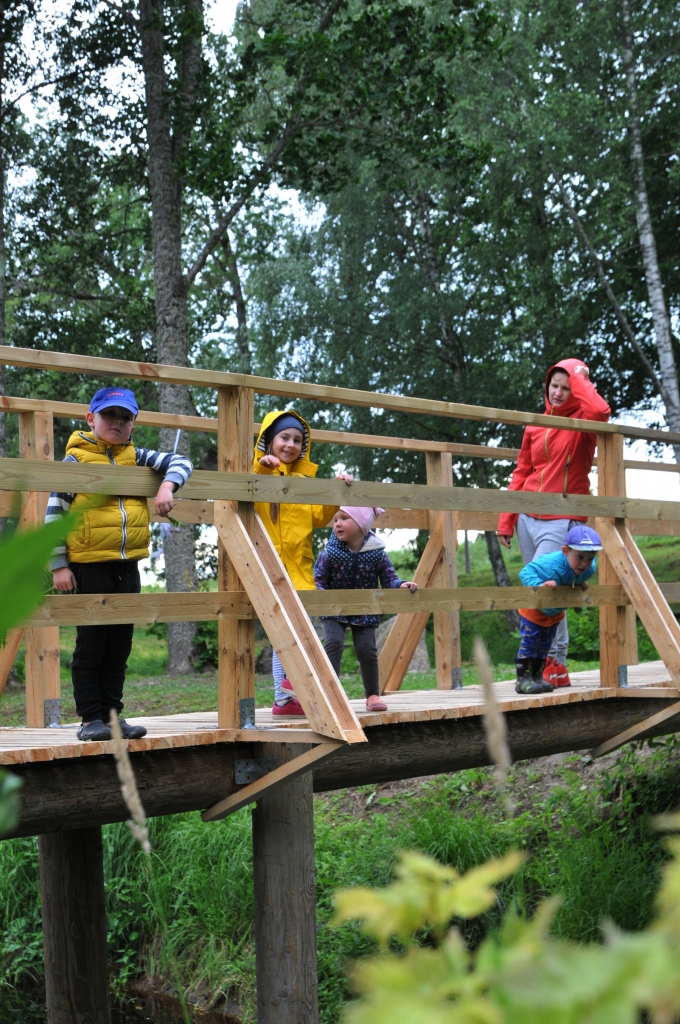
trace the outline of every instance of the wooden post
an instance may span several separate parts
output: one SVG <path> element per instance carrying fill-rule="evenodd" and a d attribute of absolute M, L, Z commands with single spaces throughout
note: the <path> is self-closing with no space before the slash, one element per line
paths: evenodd
<path fill-rule="evenodd" d="M 60 699 L 59 627 L 29 628 L 25 633 L 26 671 L 26 722 L 28 727 L 41 728 L 45 727 L 45 700 Z M 54 460 L 53 433 L 53 413 L 39 412 L 19 412 L 19 428 L 20 456 L 27 459 Z M 40 492 L 27 492 L 23 494 L 20 529 L 41 524 L 44 520 L 48 494 Z"/>
<path fill-rule="evenodd" d="M 100 826 L 44 834 L 39 837 L 39 853 L 47 1013 L 47 1024 L 110 1024 L 109 982 L 102 841 Z"/>
<path fill-rule="evenodd" d="M 459 688 L 462 684 L 459 611 L 439 612 L 433 614 L 437 689 Z M 437 519 L 441 516 L 442 526 L 443 557 L 432 581 L 433 587 L 448 588 L 457 587 L 457 569 L 456 554 L 457 544 L 456 513 L 429 512 L 430 532 L 435 529 Z M 427 452 L 426 456 L 427 484 L 453 487 L 452 458 L 451 453 Z"/>
<path fill-rule="evenodd" d="M 604 687 L 616 687 L 627 684 L 627 658 L 637 651 L 637 643 L 630 634 L 635 634 L 635 612 L 631 607 L 632 617 L 625 607 L 603 606 L 599 610 L 600 634 L 600 685 Z M 598 438 L 598 495 L 603 496 L 625 496 L 625 477 L 623 439 L 622 434 L 600 434 Z M 599 581 L 600 585 L 617 585 L 620 581 L 617 573 L 604 552 L 598 553 Z"/>
<path fill-rule="evenodd" d="M 222 728 L 238 728 L 254 723 L 255 678 L 254 673 L 254 621 L 223 619 L 218 619 L 218 725 Z M 250 472 L 252 468 L 253 443 L 254 393 L 250 387 L 224 387 L 218 389 L 218 470 L 237 473 Z M 244 587 L 228 556 L 222 543 L 218 537 L 218 589 L 225 591 L 243 591 Z M 253 504 L 240 503 L 239 510 L 249 533 L 252 526 L 254 511 Z"/>
<path fill-rule="evenodd" d="M 319 1024 L 318 995 L 312 774 L 311 771 L 259 799 L 253 814 L 254 889 L 255 895 L 254 929 L 256 950 L 257 1024 Z M 264 744 L 263 756 L 277 756 L 279 763 L 302 756 L 309 747 L 302 744 Z"/>

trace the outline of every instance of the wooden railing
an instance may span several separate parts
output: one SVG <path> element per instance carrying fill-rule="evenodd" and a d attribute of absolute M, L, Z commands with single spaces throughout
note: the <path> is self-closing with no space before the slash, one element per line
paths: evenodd
<path fill-rule="evenodd" d="M 308 624 L 307 614 L 395 613 L 398 618 L 381 656 L 381 681 L 387 691 L 399 688 L 429 615 L 434 613 L 437 686 L 447 688 L 461 680 L 458 611 L 553 606 L 600 607 L 602 686 L 617 686 L 621 667 L 636 661 L 634 605 L 679 684 L 680 658 L 673 657 L 673 643 L 680 649 L 680 634 L 661 588 L 641 580 L 628 538 L 631 532 L 680 534 L 680 502 L 629 499 L 625 492 L 625 468 L 651 468 L 677 472 L 679 466 L 624 460 L 624 436 L 678 444 L 680 435 L 626 426 L 367 392 L 243 375 L 9 348 L 1 351 L 7 364 L 131 379 L 148 379 L 217 389 L 218 417 L 207 418 L 140 411 L 139 424 L 217 433 L 218 471 L 196 471 L 181 493 L 173 514 L 181 522 L 215 523 L 219 533 L 218 593 L 141 595 L 60 596 L 49 598 L 27 627 L 27 721 L 42 726 L 42 704 L 59 694 L 58 625 L 102 621 L 148 622 L 217 619 L 219 638 L 218 700 L 220 726 L 238 727 L 245 703 L 254 698 L 254 618 L 264 620 L 273 642 L 310 682 L 300 684 L 316 731 L 347 739 L 360 733 L 334 680 L 329 680 L 325 656 Z M 599 496 L 515 492 L 453 486 L 452 457 L 515 459 L 516 449 L 330 431 L 311 431 L 315 442 L 424 452 L 428 484 L 385 483 L 278 477 L 252 474 L 255 393 L 395 410 L 410 413 L 595 432 L 598 436 Z M 377 526 L 429 529 L 431 535 L 415 575 L 422 587 L 416 595 L 403 591 L 290 592 L 252 510 L 255 502 L 383 505 L 387 510 Z M 455 553 L 457 529 L 495 529 L 500 511 L 588 517 L 617 525 L 600 560 L 600 584 L 585 592 L 569 590 L 556 596 L 522 588 L 457 588 Z M 151 470 L 53 462 L 53 416 L 78 420 L 88 409 L 81 404 L 0 397 L 0 410 L 20 416 L 21 459 L 0 459 L 0 517 L 20 513 L 24 526 L 43 518 L 46 491 L 54 490 L 153 496 L 159 480 Z M 283 625 L 270 610 L 273 601 L 279 604 Z M 243 550 L 252 550 L 253 574 Z M 324 689 L 323 707 L 312 706 Z M 634 585 L 626 568 L 632 558 Z M 671 587 L 670 600 L 680 597 Z"/>

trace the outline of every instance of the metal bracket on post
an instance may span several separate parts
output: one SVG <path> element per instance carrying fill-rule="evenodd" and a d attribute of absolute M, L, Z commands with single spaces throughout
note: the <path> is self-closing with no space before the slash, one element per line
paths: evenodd
<path fill-rule="evenodd" d="M 459 689 L 463 687 L 462 678 L 462 667 L 452 667 L 451 671 L 452 685 L 452 689 Z"/>
<path fill-rule="evenodd" d="M 241 729 L 255 729 L 255 697 L 251 698 L 241 698 L 239 701 L 239 720 Z"/>
<path fill-rule="evenodd" d="M 62 724 L 62 720 L 61 703 L 60 698 L 54 698 L 44 700 L 44 724 L 45 728 L 60 728 Z"/>
<path fill-rule="evenodd" d="M 618 687 L 623 688 L 628 687 L 628 665 L 618 665 Z"/>
<path fill-rule="evenodd" d="M 278 764 L 276 757 L 262 757 L 264 758 L 246 759 L 238 759 L 234 761 L 234 780 L 237 785 L 248 785 L 258 780 L 277 768 Z"/>

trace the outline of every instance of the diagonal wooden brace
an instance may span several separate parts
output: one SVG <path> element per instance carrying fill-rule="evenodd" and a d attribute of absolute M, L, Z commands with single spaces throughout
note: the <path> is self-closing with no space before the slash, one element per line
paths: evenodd
<path fill-rule="evenodd" d="M 676 688 L 680 690 L 680 627 L 660 587 L 643 558 L 625 523 L 596 517 L 595 527 L 601 538 L 604 550 L 614 568 L 630 600 L 666 667 Z"/>
<path fill-rule="evenodd" d="M 379 663 L 381 693 L 392 692 L 399 690 L 426 625 L 429 617 L 429 613 L 399 614 L 381 652 Z M 414 575 L 414 580 L 421 588 L 431 585 L 442 559 L 444 552 L 442 524 L 442 517 L 438 517 L 437 523 L 431 534 Z"/>
<path fill-rule="evenodd" d="M 680 701 L 678 701 L 633 726 L 598 745 L 589 753 L 594 760 L 634 740 L 642 738 L 658 725 L 680 714 Z"/>
<path fill-rule="evenodd" d="M 261 778 L 218 802 L 202 813 L 202 820 L 206 822 L 220 820 L 226 817 L 245 806 L 258 800 L 266 793 L 270 793 L 281 785 L 312 769 L 314 765 L 328 758 L 344 744 L 338 742 L 325 742 L 314 747 L 302 755 L 281 765 Z"/>
<path fill-rule="evenodd" d="M 215 524 L 220 538 L 254 608 L 295 689 L 296 694 L 305 711 L 310 726 L 319 734 L 349 743 L 366 742 L 366 737 L 330 663 L 308 616 L 259 517 L 255 516 L 251 537 L 236 510 L 227 502 L 215 504 Z"/>
<path fill-rule="evenodd" d="M 24 628 L 17 628 L 9 631 L 7 637 L 5 645 L 0 648 L 0 694 L 3 691 L 17 656 L 24 637 Z"/>

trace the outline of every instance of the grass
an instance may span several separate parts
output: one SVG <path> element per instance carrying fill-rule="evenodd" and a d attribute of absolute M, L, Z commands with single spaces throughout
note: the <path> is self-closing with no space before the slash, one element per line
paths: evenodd
<path fill-rule="evenodd" d="M 564 894 L 554 930 L 565 937 L 586 941 L 597 939 L 604 918 L 625 929 L 638 930 L 650 921 L 660 867 L 666 855 L 662 837 L 648 828 L 648 815 L 676 807 L 680 794 L 677 750 L 672 740 L 652 748 L 629 750 L 601 769 L 578 757 L 561 757 L 514 766 L 510 785 L 519 809 L 513 821 L 504 819 L 488 769 L 475 769 L 426 781 L 368 787 L 315 798 L 319 967 L 322 1022 L 334 1024 L 348 995 L 346 969 L 353 959 L 369 952 L 373 946 L 354 925 L 329 928 L 334 890 L 355 885 L 384 885 L 388 880 L 399 848 L 417 848 L 463 870 L 516 846 L 527 851 L 530 859 L 517 876 L 502 886 L 499 908 L 464 927 L 467 941 L 475 945 L 512 904 L 529 915 L 547 895 Z M 206 825 L 193 813 L 152 820 L 153 865 L 151 878 L 139 850 L 123 824 L 104 828 L 105 866 L 112 976 L 119 991 L 141 971 L 162 987 L 170 984 L 172 959 L 178 964 L 182 983 L 194 999 L 207 1002 L 220 991 L 242 1007 L 245 1020 L 254 1021 L 254 953 L 252 935 L 252 872 L 250 810 L 244 810 L 224 821 Z M 0 843 L 0 961 L 5 989 L 40 976 L 42 957 L 35 839 Z"/>

